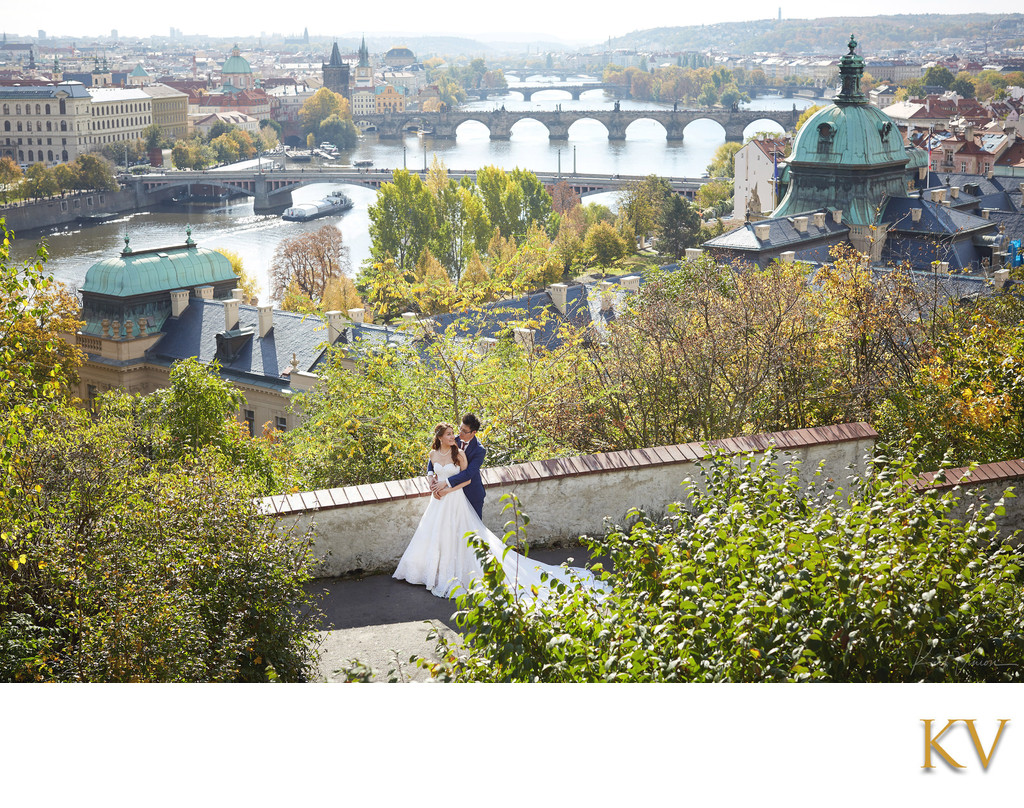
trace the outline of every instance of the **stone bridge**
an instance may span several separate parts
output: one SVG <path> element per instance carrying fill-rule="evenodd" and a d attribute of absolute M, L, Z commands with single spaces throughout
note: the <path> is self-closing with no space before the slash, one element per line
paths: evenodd
<path fill-rule="evenodd" d="M 696 120 L 714 120 L 724 128 L 726 141 L 743 142 L 745 128 L 755 121 L 768 120 L 776 123 L 787 131 L 793 129 L 801 113 L 795 107 L 791 110 L 745 110 L 733 111 L 721 109 L 581 110 L 547 110 L 452 110 L 436 113 L 413 112 L 361 115 L 355 123 L 364 131 L 376 131 L 380 139 L 399 139 L 407 129 L 417 128 L 426 130 L 436 139 L 455 139 L 458 126 L 474 120 L 488 128 L 491 140 L 508 140 L 514 125 L 523 120 L 536 120 L 547 128 L 550 140 L 567 140 L 570 126 L 580 120 L 596 120 L 606 127 L 609 140 L 625 140 L 627 127 L 637 120 L 655 120 L 664 127 L 668 141 L 683 141 L 685 127 Z"/>
<path fill-rule="evenodd" d="M 520 93 L 525 101 L 530 101 L 536 93 L 547 91 L 562 91 L 568 93 L 573 100 L 579 100 L 583 93 L 592 90 L 599 90 L 608 91 L 615 96 L 624 98 L 629 97 L 627 85 L 595 82 L 590 83 L 570 84 L 513 84 L 504 89 L 495 89 L 483 88 L 467 91 L 467 95 L 473 95 L 483 98 L 493 95 L 504 95 L 508 93 Z"/>
<path fill-rule="evenodd" d="M 178 190 L 185 188 L 194 189 L 198 186 L 244 194 L 254 199 L 254 211 L 258 213 L 279 213 L 292 204 L 292 191 L 303 186 L 322 183 L 349 184 L 377 189 L 384 183 L 393 181 L 393 171 L 389 169 L 304 168 L 299 170 L 280 170 L 259 172 L 253 169 L 233 171 L 182 171 L 126 177 L 120 181 L 126 188 L 134 190 L 137 207 L 146 207 L 166 200 Z M 644 177 L 628 175 L 576 174 L 565 172 L 534 172 L 547 187 L 564 179 L 577 194 L 583 195 L 615 190 Z M 705 178 L 668 178 L 677 193 L 691 200 L 702 184 L 709 181 Z M 475 177 L 476 171 L 448 170 L 449 177 L 458 180 L 465 176 Z M 412 173 L 424 174 L 423 170 L 412 170 Z"/>

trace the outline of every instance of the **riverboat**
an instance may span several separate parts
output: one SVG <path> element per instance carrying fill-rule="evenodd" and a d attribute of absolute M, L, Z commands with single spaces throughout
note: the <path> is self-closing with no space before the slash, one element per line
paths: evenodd
<path fill-rule="evenodd" d="M 373 160 L 358 160 L 353 162 L 353 166 L 358 168 L 369 167 L 373 165 Z"/>
<path fill-rule="evenodd" d="M 352 200 L 340 191 L 332 191 L 326 198 L 314 203 L 305 203 L 289 207 L 282 215 L 282 220 L 304 222 L 327 216 L 340 214 L 352 208 L 353 204 Z"/>

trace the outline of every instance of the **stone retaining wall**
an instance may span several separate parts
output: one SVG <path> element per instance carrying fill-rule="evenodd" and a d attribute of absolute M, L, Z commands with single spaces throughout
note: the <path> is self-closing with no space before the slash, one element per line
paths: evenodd
<path fill-rule="evenodd" d="M 18 235 L 59 225 L 77 223 L 78 217 L 92 214 L 121 213 L 133 212 L 138 209 L 135 192 L 131 190 L 98 192 L 82 192 L 25 204 L 15 204 L 0 207 L 0 217 L 5 219 L 6 227 Z"/>
<path fill-rule="evenodd" d="M 501 496 L 515 492 L 530 520 L 526 539 L 534 547 L 576 541 L 580 535 L 601 535 L 612 524 L 623 524 L 629 510 L 640 507 L 652 515 L 665 512 L 667 504 L 682 498 L 681 482 L 690 476 L 699 482 L 697 461 L 716 450 L 730 454 L 762 453 L 771 446 L 802 461 L 802 476 L 808 479 L 823 462 L 823 472 L 841 486 L 851 473 L 863 473 L 865 458 L 873 448 L 877 432 L 863 422 L 710 441 L 706 446 L 696 443 L 556 459 L 483 469 L 482 476 L 487 495 L 482 518 L 489 528 L 501 536 L 507 516 L 502 513 Z M 360 572 L 392 572 L 420 520 L 429 491 L 424 477 L 266 498 L 262 504 L 266 512 L 280 515 L 283 528 L 314 526 L 316 555 L 322 560 L 321 577 L 333 577 Z"/>

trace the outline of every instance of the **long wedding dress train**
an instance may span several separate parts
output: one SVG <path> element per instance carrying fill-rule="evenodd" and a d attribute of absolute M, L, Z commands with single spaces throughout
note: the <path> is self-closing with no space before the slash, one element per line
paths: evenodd
<path fill-rule="evenodd" d="M 468 544 L 466 533 L 476 533 L 485 541 L 490 553 L 500 561 L 508 583 L 517 582 L 521 597 L 532 601 L 534 586 L 541 595 L 550 584 L 542 580 L 542 574 L 570 585 L 577 583 L 599 590 L 608 588 L 588 570 L 543 564 L 507 548 L 501 539 L 488 530 L 460 488 L 439 499 L 430 497 L 424 514 L 392 577 L 414 584 L 425 585 L 435 596 L 447 598 L 459 594 L 456 589 L 466 590 L 473 579 L 482 577 L 482 568 L 473 549 Z M 434 464 L 434 470 L 439 479 L 446 479 L 460 470 L 456 464 Z"/>

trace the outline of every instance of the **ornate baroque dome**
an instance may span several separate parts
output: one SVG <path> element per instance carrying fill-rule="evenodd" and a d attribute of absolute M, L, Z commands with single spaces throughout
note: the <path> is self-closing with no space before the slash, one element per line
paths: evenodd
<path fill-rule="evenodd" d="M 905 170 L 909 159 L 901 134 L 892 120 L 878 108 L 870 104 L 860 87 L 864 66 L 863 59 L 854 53 L 857 43 L 851 34 L 848 53 L 840 61 L 842 88 L 834 103 L 814 114 L 804 125 L 796 137 L 790 162 L 791 180 L 786 196 L 772 215 L 774 219 L 810 210 L 829 208 L 843 210 L 844 220 L 854 225 L 869 225 L 876 219 L 878 208 L 886 196 L 906 197 Z"/>
<path fill-rule="evenodd" d="M 221 70 L 222 75 L 247 75 L 253 73 L 249 63 L 245 58 L 241 56 L 239 48 L 235 46 L 232 51 L 231 55 L 224 64 Z"/>

